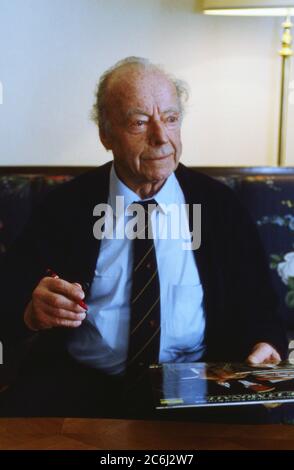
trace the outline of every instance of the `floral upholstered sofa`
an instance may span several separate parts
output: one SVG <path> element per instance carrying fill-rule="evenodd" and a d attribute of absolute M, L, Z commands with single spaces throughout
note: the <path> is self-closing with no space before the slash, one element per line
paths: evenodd
<path fill-rule="evenodd" d="M 273 284 L 280 298 L 280 309 L 289 333 L 290 354 L 294 357 L 294 217 L 294 168 L 273 168 L 269 167 L 257 168 L 210 168 L 197 168 L 197 169 L 223 182 L 232 188 L 247 207 L 259 230 L 271 271 Z M 68 167 L 64 168 L 58 167 L 34 167 L 14 168 L 1 167 L 0 172 L 0 259 L 11 243 L 21 231 L 34 206 L 39 203 L 45 193 L 51 190 L 57 185 L 61 184 L 89 168 Z"/>

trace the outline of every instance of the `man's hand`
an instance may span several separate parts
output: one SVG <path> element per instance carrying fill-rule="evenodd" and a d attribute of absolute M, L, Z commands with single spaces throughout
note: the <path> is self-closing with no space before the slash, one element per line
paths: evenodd
<path fill-rule="evenodd" d="M 279 354 L 271 345 L 267 343 L 261 342 L 262 343 L 257 343 L 253 348 L 250 355 L 248 357 L 246 361 L 247 363 L 255 365 L 255 364 L 264 363 L 278 363 L 282 360 Z"/>
<path fill-rule="evenodd" d="M 84 298 L 84 293 L 81 286 L 76 283 L 71 283 L 60 278 L 44 277 L 40 282 L 33 292 L 32 299 L 27 306 L 24 315 L 24 322 L 30 329 L 35 330 L 48 329 L 54 327 L 64 327 L 75 328 L 80 326 L 82 322 L 86 317 L 86 310 L 77 303 Z"/>

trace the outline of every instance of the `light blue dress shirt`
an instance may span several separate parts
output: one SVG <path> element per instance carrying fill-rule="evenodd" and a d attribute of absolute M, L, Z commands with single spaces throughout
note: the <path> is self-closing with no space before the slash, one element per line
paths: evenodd
<path fill-rule="evenodd" d="M 153 232 L 158 236 L 154 239 L 160 281 L 161 329 L 159 362 L 192 362 L 200 359 L 204 353 L 205 312 L 203 306 L 203 291 L 198 272 L 193 251 L 183 249 L 183 241 L 187 241 L 186 234 L 177 239 L 172 239 L 171 230 L 172 211 L 165 210 L 169 204 L 185 204 L 184 195 L 173 172 L 154 197 L 159 205 L 151 217 Z M 119 374 L 124 372 L 126 364 L 128 344 L 132 271 L 132 240 L 126 237 L 119 238 L 115 237 L 102 239 L 93 282 L 86 302 L 89 307 L 87 318 L 80 327 L 71 331 L 68 343 L 68 351 L 77 361 L 110 374 Z M 128 215 L 128 205 L 139 200 L 138 195 L 128 188 L 117 176 L 113 165 L 110 175 L 109 203 L 114 211 L 114 227 L 118 233 L 122 233 L 130 216 L 125 217 L 115 211 L 117 196 L 124 196 L 124 210 Z M 187 216 L 185 220 L 188 229 Z M 168 234 L 165 240 L 163 234 Z"/>

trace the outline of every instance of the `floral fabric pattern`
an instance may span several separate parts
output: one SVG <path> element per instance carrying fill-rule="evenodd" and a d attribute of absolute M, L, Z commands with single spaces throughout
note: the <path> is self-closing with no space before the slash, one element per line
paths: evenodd
<path fill-rule="evenodd" d="M 289 329 L 294 329 L 294 170 L 292 175 L 286 174 L 248 176 L 243 179 L 240 189 L 239 194 L 243 202 L 247 207 L 257 225 L 272 274 L 272 281 L 275 289 L 279 296 L 280 302 L 280 310 Z"/>

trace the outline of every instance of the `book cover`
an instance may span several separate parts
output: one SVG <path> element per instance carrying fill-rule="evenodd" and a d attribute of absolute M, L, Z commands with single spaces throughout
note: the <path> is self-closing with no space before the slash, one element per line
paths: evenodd
<path fill-rule="evenodd" d="M 153 393 L 156 409 L 194 407 L 245 405 L 267 403 L 273 403 L 294 402 L 294 364 L 286 361 L 277 365 L 271 364 L 263 364 L 256 366 L 251 366 L 246 364 L 228 363 L 170 363 L 151 365 L 150 370 Z"/>

